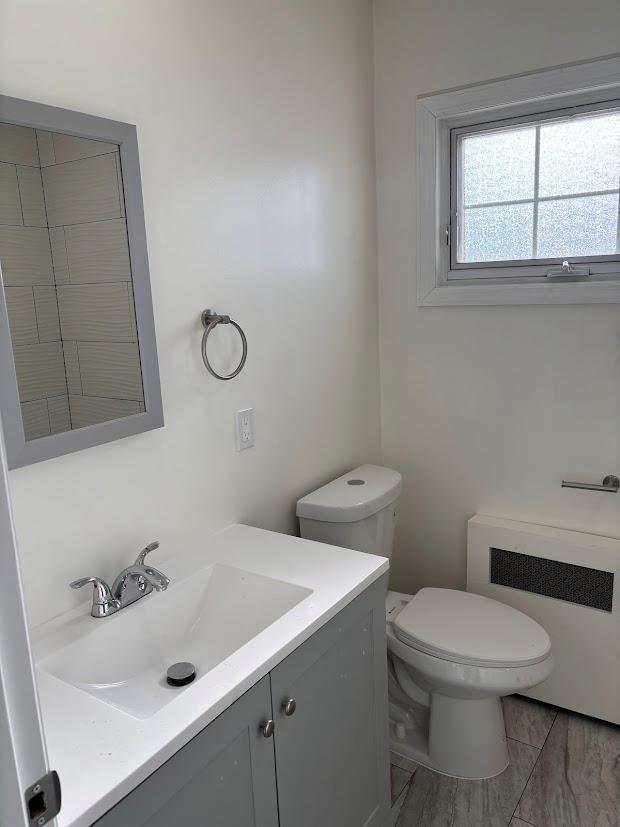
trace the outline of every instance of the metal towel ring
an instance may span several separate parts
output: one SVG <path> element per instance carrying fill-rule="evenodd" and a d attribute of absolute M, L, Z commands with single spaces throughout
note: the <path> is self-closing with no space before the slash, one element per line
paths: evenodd
<path fill-rule="evenodd" d="M 205 309 L 201 315 L 201 320 L 205 329 L 202 338 L 202 357 L 206 368 L 211 375 L 220 380 L 225 381 L 235 378 L 242 370 L 246 361 L 248 348 L 245 333 L 239 325 L 227 315 L 221 315 L 216 313 L 210 309 Z M 239 364 L 235 370 L 227 375 L 220 375 L 214 370 L 209 361 L 207 353 L 207 342 L 209 335 L 219 323 L 224 324 L 231 324 L 238 332 L 241 338 L 242 344 L 242 356 Z"/>

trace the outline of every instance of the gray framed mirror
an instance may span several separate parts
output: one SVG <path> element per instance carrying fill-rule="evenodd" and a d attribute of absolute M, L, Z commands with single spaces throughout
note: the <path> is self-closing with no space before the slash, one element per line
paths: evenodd
<path fill-rule="evenodd" d="M 136 129 L 133 125 L 0 95 L 0 407 L 9 467 L 15 468 L 163 426 L 162 405 L 153 316 Z"/>

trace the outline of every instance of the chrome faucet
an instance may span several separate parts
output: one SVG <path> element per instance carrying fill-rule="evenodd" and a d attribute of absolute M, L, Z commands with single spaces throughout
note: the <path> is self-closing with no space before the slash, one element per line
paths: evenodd
<path fill-rule="evenodd" d="M 159 541 L 154 541 L 145 547 L 138 556 L 134 564 L 123 569 L 114 581 L 111 589 L 103 579 L 96 577 L 84 577 L 70 583 L 71 588 L 77 589 L 87 584 L 92 583 L 94 587 L 91 615 L 96 618 L 106 617 L 135 602 L 153 591 L 163 591 L 169 586 L 169 578 L 156 568 L 145 564 L 146 555 L 159 548 Z"/>
<path fill-rule="evenodd" d="M 70 583 L 70 588 L 77 589 L 90 583 L 94 585 L 92 608 L 91 609 L 91 615 L 96 618 L 106 617 L 118 611 L 121 607 L 120 600 L 114 598 L 108 584 L 103 580 L 97 577 L 84 577 Z"/>

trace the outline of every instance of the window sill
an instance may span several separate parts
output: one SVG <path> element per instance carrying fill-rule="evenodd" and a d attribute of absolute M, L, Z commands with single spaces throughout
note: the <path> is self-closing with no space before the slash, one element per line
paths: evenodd
<path fill-rule="evenodd" d="M 418 297 L 418 306 L 472 306 L 531 305 L 597 304 L 620 303 L 620 280 L 602 280 L 598 281 L 576 282 L 536 283 L 488 284 L 467 282 L 444 284 L 439 284 Z"/>

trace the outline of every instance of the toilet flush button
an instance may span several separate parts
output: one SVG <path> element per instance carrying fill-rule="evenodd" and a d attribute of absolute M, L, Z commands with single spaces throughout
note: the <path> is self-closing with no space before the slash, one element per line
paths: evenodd
<path fill-rule="evenodd" d="M 365 484 L 365 480 L 359 479 L 351 479 L 347 481 L 347 484 L 353 486 L 358 486 L 363 485 Z"/>

